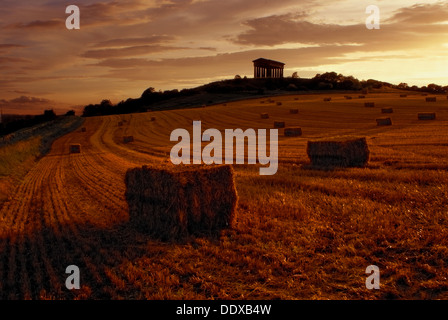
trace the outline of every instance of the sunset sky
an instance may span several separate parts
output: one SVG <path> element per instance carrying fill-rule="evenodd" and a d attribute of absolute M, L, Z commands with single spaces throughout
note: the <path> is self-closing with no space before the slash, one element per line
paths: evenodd
<path fill-rule="evenodd" d="M 127 0 L 123 1 L 65 0 L 0 0 L 0 105 L 4 113 L 41 113 L 44 108 L 54 108 L 56 112 L 62 112 L 69 108 L 108 99 L 115 103 L 130 97 L 137 98 L 148 87 L 164 90 L 189 88 L 213 81 L 233 78 L 236 74 L 253 78 L 252 60 L 262 57 L 286 62 L 285 77 L 297 71 L 300 77 L 312 77 L 317 73 L 333 71 L 361 79 L 374 79 L 395 83 L 406 82 L 410 85 L 448 84 L 448 1 L 376 0 L 280 0 Z M 370 5 L 377 5 L 381 11 L 381 30 L 368 30 L 365 25 L 366 9 Z M 66 30 L 65 21 L 68 16 L 65 12 L 67 5 L 78 5 L 81 13 L 81 26 L 79 30 Z"/>

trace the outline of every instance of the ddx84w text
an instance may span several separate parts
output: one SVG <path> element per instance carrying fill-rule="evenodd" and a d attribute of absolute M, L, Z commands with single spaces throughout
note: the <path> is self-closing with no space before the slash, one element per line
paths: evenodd
<path fill-rule="evenodd" d="M 254 315 L 252 314 L 261 315 L 269 315 L 271 310 L 271 305 L 257 305 L 253 306 L 251 305 L 221 305 L 220 311 L 221 315 Z"/>

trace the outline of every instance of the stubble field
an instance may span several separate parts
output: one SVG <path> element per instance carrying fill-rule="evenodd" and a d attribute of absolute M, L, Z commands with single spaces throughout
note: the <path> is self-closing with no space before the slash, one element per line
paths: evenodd
<path fill-rule="evenodd" d="M 286 96 L 248 100 L 203 108 L 88 118 L 84 121 L 85 133 L 79 129 L 55 141 L 50 152 L 35 165 L 0 208 L 0 299 L 448 299 L 448 101 L 445 96 L 438 96 L 437 102 L 428 103 L 419 93 L 403 98 L 397 93 L 377 93 L 348 100 L 341 94 Z M 175 142 L 170 142 L 170 132 L 178 127 L 192 131 L 192 120 L 201 120 L 203 129 L 272 128 L 275 120 L 285 121 L 287 126 L 300 126 L 304 132 L 302 137 L 286 138 L 279 129 L 279 167 L 276 176 L 260 176 L 258 165 L 234 165 L 236 185 L 239 198 L 235 228 L 224 231 L 218 238 L 192 238 L 180 243 L 163 242 L 153 239 L 129 226 L 124 177 L 127 169 L 146 164 L 168 162 L 170 151 Z M 341 135 L 366 136 L 371 153 L 368 167 L 325 171 L 309 169 L 305 146 L 308 140 Z M 365 268 L 377 264 L 381 272 L 381 290 L 367 290 Z M 81 273 L 81 290 L 67 290 L 65 268 L 77 264 Z M 418 121 L 417 112 L 437 112 L 436 121 Z M 378 127 L 375 120 L 386 116 L 392 118 L 393 126 Z M 81 143 L 81 154 L 69 154 L 70 143 Z M 123 144 L 123 136 L 134 136 L 134 143 Z M 381 108 L 394 108 L 394 114 L 382 115 Z M 375 102 L 375 108 L 364 108 L 364 102 Z M 261 119 L 260 112 L 270 114 L 270 119 Z M 299 114 L 289 114 L 291 108 L 299 108 Z M 323 102 L 325 96 L 332 96 L 332 102 Z"/>

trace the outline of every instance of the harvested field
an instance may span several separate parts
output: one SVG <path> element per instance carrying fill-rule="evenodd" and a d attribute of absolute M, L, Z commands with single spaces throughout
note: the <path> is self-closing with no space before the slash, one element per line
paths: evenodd
<path fill-rule="evenodd" d="M 192 299 L 251 300 L 268 299 L 448 299 L 446 280 L 448 276 L 448 192 L 448 139 L 446 132 L 448 121 L 447 101 L 440 99 L 431 105 L 431 112 L 437 113 L 437 121 L 418 121 L 416 115 L 428 107 L 418 93 L 401 99 L 397 93 L 387 94 L 370 92 L 368 100 L 394 109 L 394 126 L 377 127 L 374 121 L 378 111 L 360 107 L 360 100 L 344 100 L 344 94 L 335 95 L 333 103 L 323 103 L 324 95 L 296 95 L 276 97 L 285 107 L 265 104 L 260 111 L 260 98 L 201 108 L 87 118 L 84 123 L 87 133 L 76 130 L 58 139 L 52 144 L 50 153 L 35 163 L 14 188 L 1 189 L 7 196 L 0 209 L 0 299 L 115 299 Z M 192 236 L 184 242 L 161 241 L 130 224 L 125 179 L 127 170 L 146 165 L 151 166 L 169 161 L 171 131 L 177 128 L 191 129 L 191 119 L 204 119 L 203 129 L 251 128 L 272 129 L 272 122 L 260 119 L 261 112 L 267 112 L 273 120 L 286 122 L 289 127 L 301 127 L 307 138 L 292 139 L 279 134 L 278 173 L 272 176 L 260 176 L 257 165 L 233 165 L 238 201 L 233 226 L 225 229 L 216 238 Z M 330 140 L 338 136 L 365 136 L 370 153 L 366 167 L 317 170 L 308 166 L 307 141 Z M 374 264 L 381 270 L 381 290 L 365 290 L 365 267 Z M 66 290 L 65 267 L 76 264 L 81 271 L 81 290 Z M 67 148 L 76 142 L 82 146 L 82 154 L 70 155 Z M 300 120 L 286 111 L 297 106 L 296 97 L 300 97 Z M 123 144 L 123 134 L 135 136 L 135 143 Z M 125 119 L 124 127 L 117 127 L 117 123 Z M 153 114 L 158 120 L 149 124 Z"/>

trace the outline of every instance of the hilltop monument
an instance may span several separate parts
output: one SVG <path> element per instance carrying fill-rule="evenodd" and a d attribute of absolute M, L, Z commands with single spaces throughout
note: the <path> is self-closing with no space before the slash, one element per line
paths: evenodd
<path fill-rule="evenodd" d="M 283 78 L 283 76 L 284 68 L 285 64 L 281 62 L 262 58 L 260 58 L 253 61 L 254 67 L 254 78 Z"/>

